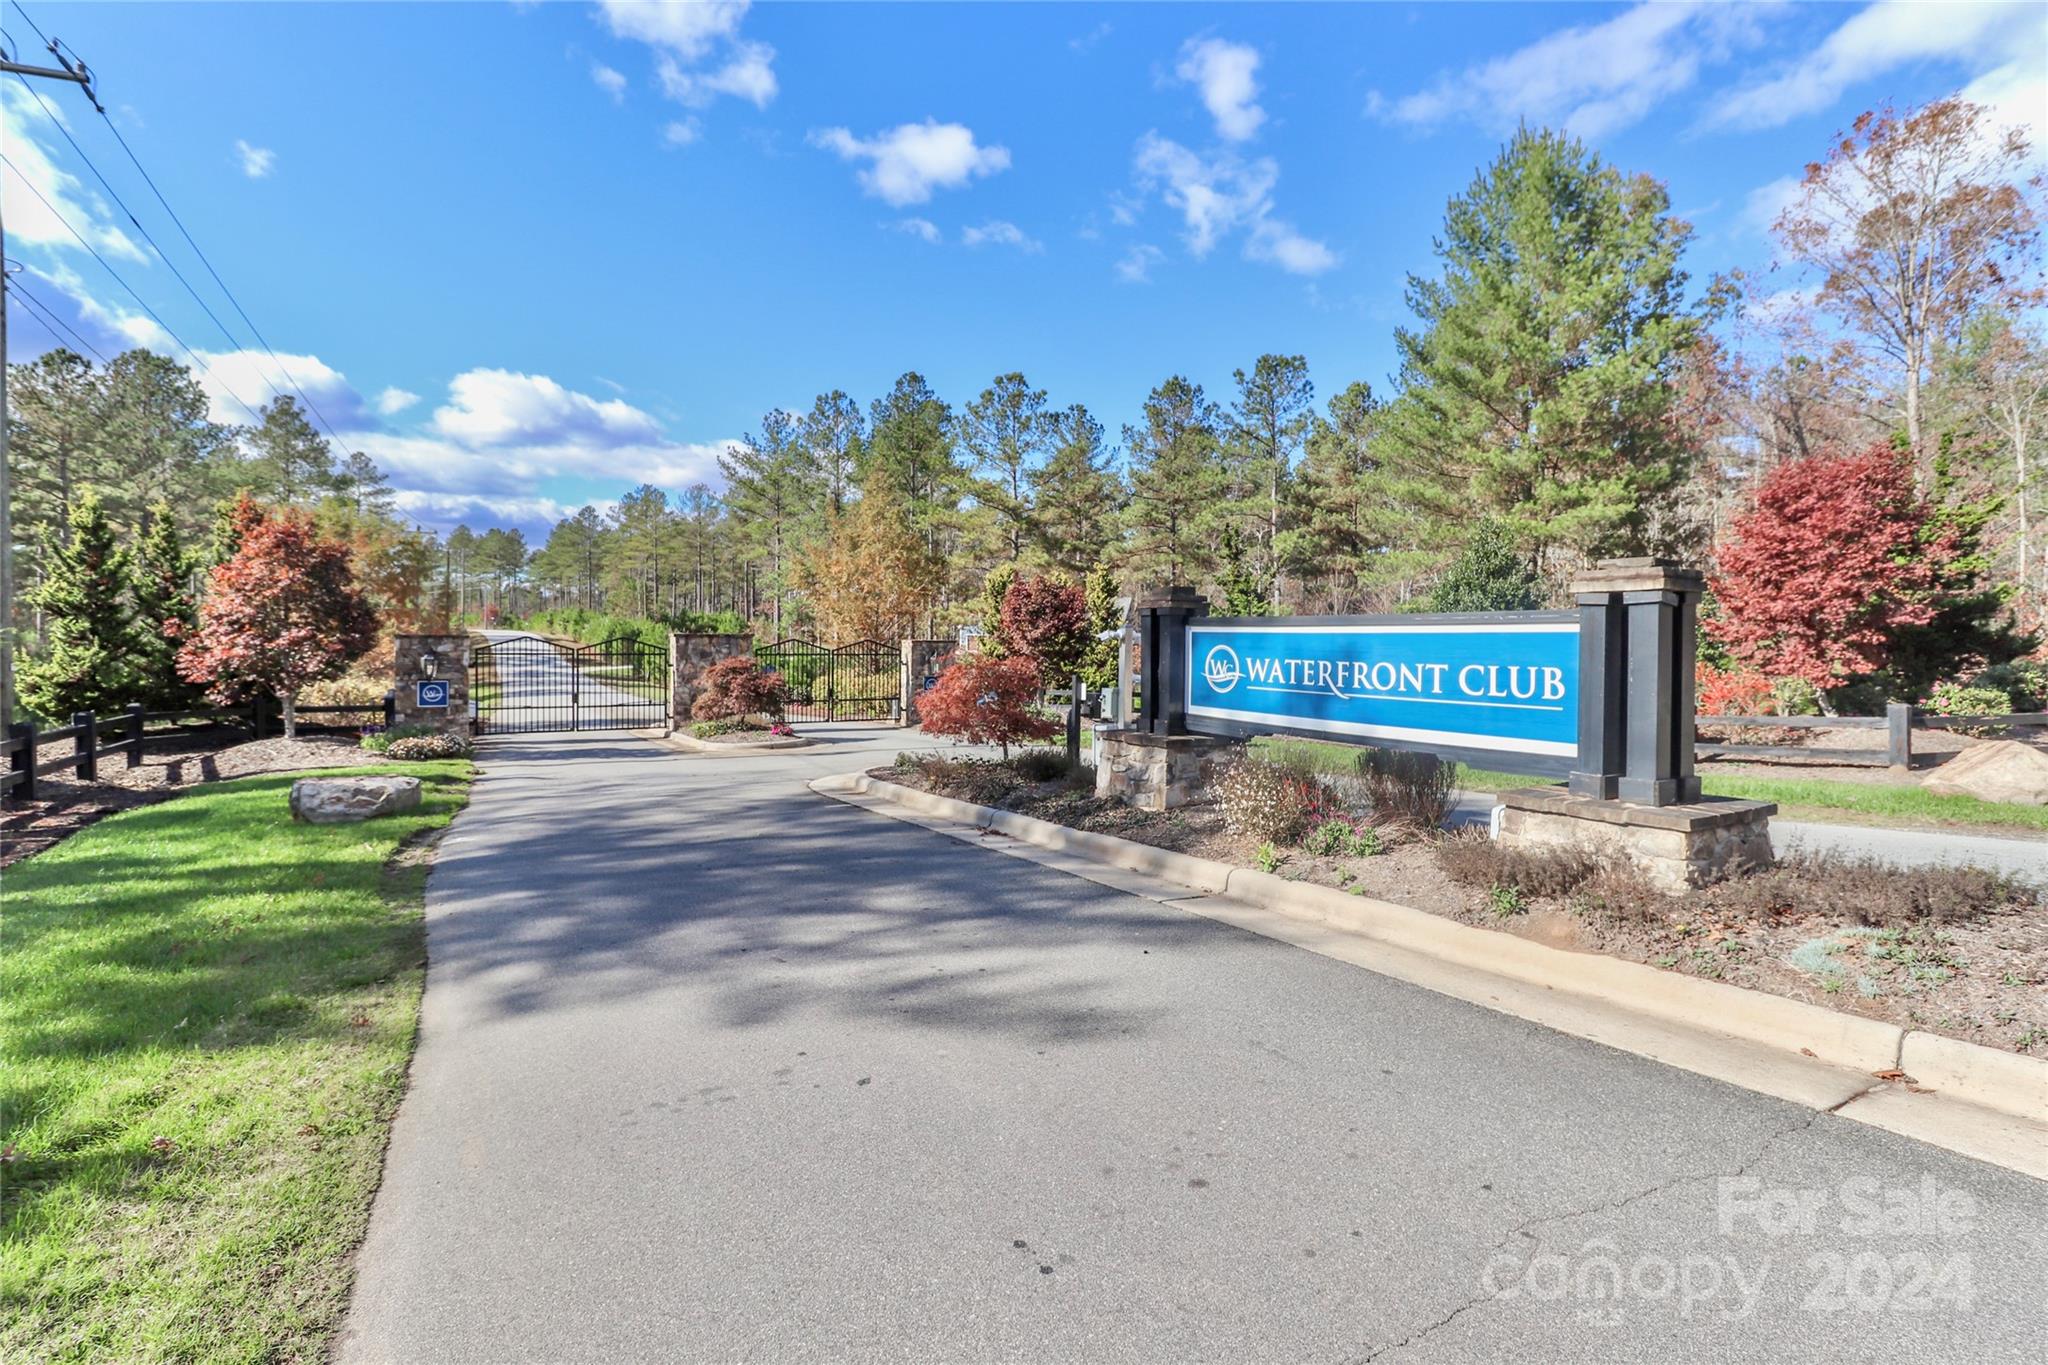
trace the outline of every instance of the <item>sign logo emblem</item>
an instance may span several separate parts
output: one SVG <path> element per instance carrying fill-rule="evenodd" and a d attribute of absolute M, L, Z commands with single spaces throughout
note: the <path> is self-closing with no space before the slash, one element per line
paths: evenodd
<path fill-rule="evenodd" d="M 1218 695 L 1230 693 L 1243 677 L 1238 656 L 1231 646 L 1220 644 L 1211 648 L 1204 660 L 1203 669 L 1204 680 Z"/>
<path fill-rule="evenodd" d="M 450 703 L 450 683 L 445 680 L 424 680 L 417 683 L 417 706 L 422 709 L 447 708 Z"/>

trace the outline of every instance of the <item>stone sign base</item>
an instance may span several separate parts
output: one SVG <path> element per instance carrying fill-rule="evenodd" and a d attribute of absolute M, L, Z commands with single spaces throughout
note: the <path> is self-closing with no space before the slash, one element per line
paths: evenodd
<path fill-rule="evenodd" d="M 1499 837 L 1502 845 L 1533 849 L 1564 846 L 1620 855 L 1641 871 L 1657 888 L 1673 895 L 1740 873 L 1769 867 L 1773 861 L 1768 818 L 1778 810 L 1774 803 L 1709 797 L 1692 803 L 1657 807 L 1573 795 L 1555 787 L 1515 790 L 1499 794 L 1504 808 Z"/>
<path fill-rule="evenodd" d="M 1202 799 L 1219 763 L 1242 747 L 1242 741 L 1193 735 L 1170 736 L 1123 728 L 1100 727 L 1095 730 L 1096 794 L 1117 797 L 1135 808 L 1158 811 L 1173 809 Z"/>

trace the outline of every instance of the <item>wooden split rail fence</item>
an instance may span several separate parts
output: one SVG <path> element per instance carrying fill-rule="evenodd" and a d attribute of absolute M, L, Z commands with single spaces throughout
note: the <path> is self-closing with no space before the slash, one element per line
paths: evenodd
<path fill-rule="evenodd" d="M 1848 766 L 1887 766 L 1902 772 L 1912 767 L 1914 730 L 2004 729 L 2016 736 L 2026 730 L 2048 728 L 2048 712 L 2032 712 L 1952 716 L 1928 714 L 1918 707 L 1902 703 L 1890 703 L 1885 716 L 1861 717 L 1697 715 L 1697 728 L 1757 730 L 1880 729 L 1886 732 L 1885 748 L 1817 748 L 1790 744 L 1697 742 L 1696 755 L 1700 758 L 1800 758 Z"/>
<path fill-rule="evenodd" d="M 38 778 L 68 769 L 81 781 L 96 781 L 101 760 L 121 756 L 129 769 L 140 765 L 148 737 L 165 735 L 164 729 L 153 732 L 148 727 L 174 721 L 169 733 L 184 733 L 190 720 L 246 724 L 254 739 L 263 739 L 279 722 L 274 703 L 264 700 L 244 707 L 149 711 L 137 703 L 111 715 L 77 712 L 69 725 L 45 730 L 28 721 L 14 724 L 0 744 L 7 765 L 0 777 L 0 796 L 23 801 L 36 799 Z M 355 723 L 391 726 L 395 721 L 395 694 L 387 694 L 381 704 L 359 705 L 296 706 L 295 716 L 320 725 L 318 717 L 344 715 L 363 718 Z"/>

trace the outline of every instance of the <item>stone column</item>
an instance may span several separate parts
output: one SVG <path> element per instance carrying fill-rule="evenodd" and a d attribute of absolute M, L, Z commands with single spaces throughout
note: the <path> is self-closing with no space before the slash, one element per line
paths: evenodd
<path fill-rule="evenodd" d="M 1242 741 L 1197 735 L 1164 735 L 1136 729 L 1098 726 L 1095 732 L 1096 794 L 1113 796 L 1141 810 L 1164 811 L 1202 800 L 1220 765 L 1244 747 Z"/>
<path fill-rule="evenodd" d="M 921 720 L 916 708 L 916 697 L 927 687 L 927 680 L 935 677 L 946 659 L 957 647 L 955 641 L 942 639 L 906 639 L 901 643 L 902 661 L 900 718 L 904 726 L 917 726 Z"/>
<path fill-rule="evenodd" d="M 394 641 L 394 722 L 396 726 L 427 726 L 441 732 L 468 735 L 473 730 L 470 709 L 470 660 L 467 636 L 460 634 L 399 634 Z M 446 683 L 446 704 L 442 706 L 421 706 L 422 683 Z M 434 676 L 428 679 L 423 661 L 430 652 L 435 658 Z"/>
<path fill-rule="evenodd" d="M 702 688 L 702 674 L 713 665 L 729 657 L 753 657 L 754 641 L 752 634 L 685 634 L 670 632 L 671 699 L 670 712 L 670 728 L 686 728 L 691 722 L 691 709 Z"/>

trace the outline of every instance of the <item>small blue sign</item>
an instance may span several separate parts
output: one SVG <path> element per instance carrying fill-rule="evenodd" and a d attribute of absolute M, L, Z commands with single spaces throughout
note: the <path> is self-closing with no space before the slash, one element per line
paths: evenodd
<path fill-rule="evenodd" d="M 1203 718 L 1321 733 L 1356 741 L 1387 740 L 1413 747 L 1437 746 L 1569 758 L 1578 753 L 1579 629 L 1575 619 L 1545 619 L 1508 622 L 1225 625 L 1189 625 L 1187 713 L 1193 729 Z"/>
<path fill-rule="evenodd" d="M 446 680 L 421 680 L 416 685 L 416 705 L 418 709 L 446 709 L 450 703 L 450 683 Z"/>

